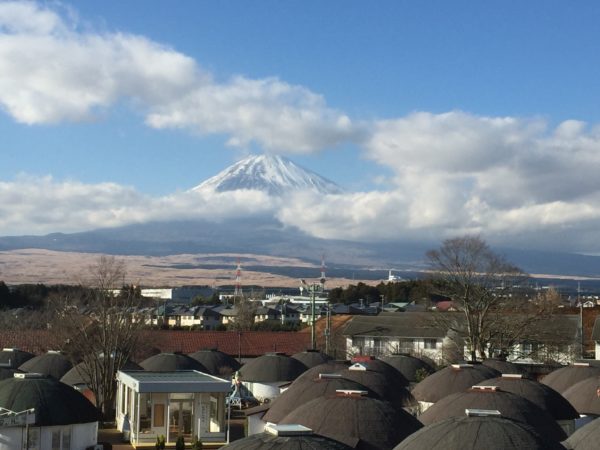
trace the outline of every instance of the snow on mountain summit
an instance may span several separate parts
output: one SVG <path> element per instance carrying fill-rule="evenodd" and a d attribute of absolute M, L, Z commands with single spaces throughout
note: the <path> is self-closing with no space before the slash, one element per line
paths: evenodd
<path fill-rule="evenodd" d="M 213 190 L 219 192 L 243 189 L 253 189 L 263 191 L 276 196 L 282 195 L 291 191 L 309 189 L 324 194 L 334 194 L 341 193 L 342 189 L 335 183 L 313 172 L 303 168 L 286 158 L 274 155 L 254 155 L 246 158 L 236 163 L 192 189 L 194 191 Z"/>

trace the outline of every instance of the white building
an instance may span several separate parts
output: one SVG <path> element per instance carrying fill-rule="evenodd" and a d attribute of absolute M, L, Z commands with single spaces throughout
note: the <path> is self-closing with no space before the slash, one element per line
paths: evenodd
<path fill-rule="evenodd" d="M 172 445 L 181 434 L 187 443 L 191 443 L 194 436 L 203 442 L 225 443 L 227 438 L 225 416 L 226 403 L 225 398 L 231 387 L 231 382 L 211 375 L 196 371 L 154 372 L 142 371 L 118 371 L 117 376 L 117 425 L 119 430 L 130 429 L 130 441 L 135 446 L 155 443 L 158 436 L 164 436 L 168 445 Z"/>

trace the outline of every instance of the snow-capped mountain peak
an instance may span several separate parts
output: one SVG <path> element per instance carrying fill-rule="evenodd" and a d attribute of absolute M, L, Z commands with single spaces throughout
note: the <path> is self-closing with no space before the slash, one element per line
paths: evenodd
<path fill-rule="evenodd" d="M 342 189 L 335 183 L 311 171 L 301 167 L 285 157 L 274 155 L 252 155 L 236 163 L 192 189 L 194 191 L 200 191 L 211 190 L 219 192 L 243 189 L 253 189 L 263 191 L 278 196 L 292 191 L 309 189 L 324 194 L 334 194 L 341 193 Z"/>

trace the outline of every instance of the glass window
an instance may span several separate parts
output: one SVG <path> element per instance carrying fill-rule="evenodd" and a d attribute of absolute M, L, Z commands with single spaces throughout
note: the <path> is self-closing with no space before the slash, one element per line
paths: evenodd
<path fill-rule="evenodd" d="M 128 389 L 125 385 L 121 385 L 121 411 L 124 415 L 127 411 L 127 389 Z"/>
<path fill-rule="evenodd" d="M 62 450 L 70 450 L 71 448 L 71 432 L 70 428 L 65 428 L 67 429 L 63 429 L 62 442 Z"/>
<path fill-rule="evenodd" d="M 132 417 L 131 410 L 131 406 L 133 399 L 134 396 L 132 395 L 133 391 L 128 387 L 125 387 L 126 393 L 126 404 L 125 413 Z"/>
<path fill-rule="evenodd" d="M 210 432 L 221 432 L 221 413 L 223 406 L 223 394 L 219 394 L 213 393 L 210 397 Z"/>
<path fill-rule="evenodd" d="M 29 428 L 29 431 L 27 436 L 26 437 L 28 443 L 27 444 L 27 449 L 30 450 L 39 450 L 39 445 L 40 429 L 38 428 Z"/>
<path fill-rule="evenodd" d="M 140 393 L 140 427 L 139 431 L 142 433 L 151 431 L 152 400 L 151 393 Z"/>
<path fill-rule="evenodd" d="M 424 348 L 427 349 L 436 349 L 437 344 L 437 340 L 435 339 L 425 339 L 424 342 Z"/>
<path fill-rule="evenodd" d="M 51 442 L 51 446 L 52 450 L 61 450 L 61 431 L 59 430 L 54 430 L 52 431 Z"/>

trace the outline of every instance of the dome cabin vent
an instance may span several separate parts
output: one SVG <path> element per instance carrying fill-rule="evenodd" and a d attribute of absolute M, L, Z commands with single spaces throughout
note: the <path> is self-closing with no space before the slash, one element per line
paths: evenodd
<path fill-rule="evenodd" d="M 459 364 L 453 364 L 451 365 L 452 369 L 456 370 L 460 370 L 465 369 L 472 368 L 475 366 L 472 364 L 463 363 Z"/>
<path fill-rule="evenodd" d="M 502 415 L 500 411 L 496 410 L 474 409 L 465 409 L 465 412 L 466 416 L 471 417 L 502 417 Z"/>
<path fill-rule="evenodd" d="M 269 423 L 265 427 L 265 432 L 275 436 L 293 436 L 312 435 L 313 433 L 312 429 L 299 424 L 282 424 L 278 425 Z"/>
<path fill-rule="evenodd" d="M 342 377 L 342 375 L 338 373 L 320 373 L 318 378 L 321 380 L 328 379 L 341 379 Z"/>
<path fill-rule="evenodd" d="M 14 373 L 14 378 L 23 379 L 42 379 L 47 378 L 47 375 L 39 373 Z"/>
<path fill-rule="evenodd" d="M 357 371 L 366 371 L 367 369 L 366 365 L 362 364 L 357 362 L 357 363 L 352 364 L 348 369 L 350 370 Z"/>
<path fill-rule="evenodd" d="M 490 385 L 475 385 L 470 388 L 471 393 L 472 392 L 483 392 L 490 393 L 497 392 L 501 391 L 498 386 Z"/>
<path fill-rule="evenodd" d="M 349 397 L 356 398 L 365 397 L 368 395 L 368 391 L 362 390 L 352 390 L 338 389 L 340 390 L 336 390 L 336 396 L 339 397 Z"/>

